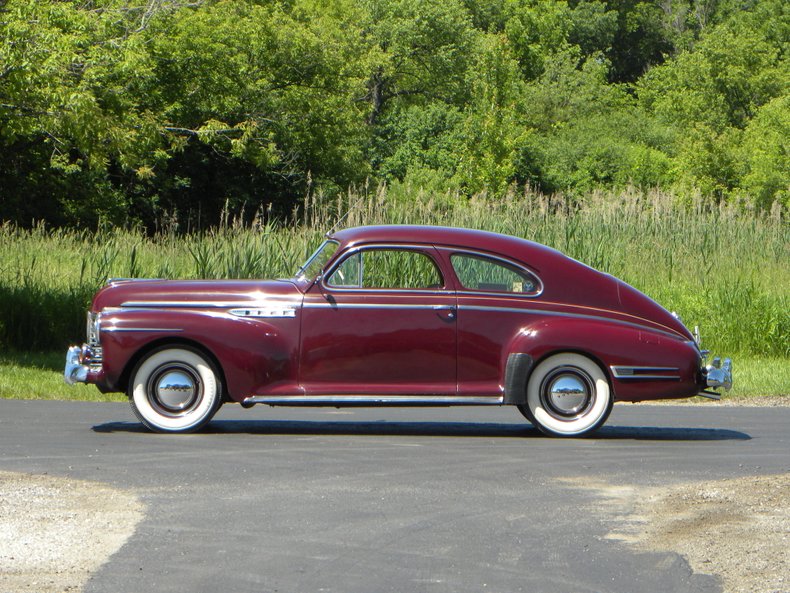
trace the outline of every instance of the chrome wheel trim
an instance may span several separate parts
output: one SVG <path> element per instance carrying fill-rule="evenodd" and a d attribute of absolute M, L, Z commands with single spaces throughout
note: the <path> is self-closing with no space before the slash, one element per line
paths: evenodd
<path fill-rule="evenodd" d="M 544 408 L 552 417 L 562 421 L 572 421 L 585 415 L 594 405 L 596 391 L 592 377 L 580 368 L 571 366 L 560 366 L 545 376 L 540 387 L 540 400 Z"/>
<path fill-rule="evenodd" d="M 174 346 L 165 346 L 153 351 L 141 360 L 133 371 L 129 386 L 130 403 L 134 413 L 146 427 L 156 432 L 173 433 L 193 432 L 208 423 L 222 404 L 222 385 L 218 370 L 205 355 L 193 348 Z M 169 385 L 183 389 L 164 390 Z M 162 391 L 158 392 L 156 387 L 161 387 Z M 192 392 L 190 385 L 195 385 Z"/>
<path fill-rule="evenodd" d="M 613 396 L 607 377 L 601 366 L 588 357 L 574 352 L 563 352 L 549 356 L 536 365 L 527 382 L 527 394 L 526 403 L 518 407 L 531 423 L 542 432 L 551 436 L 572 437 L 586 435 L 599 427 L 606 421 L 612 408 Z M 562 393 L 563 384 L 571 386 L 575 400 L 569 400 L 567 403 L 556 397 L 552 403 L 550 396 L 552 384 L 558 393 Z M 576 409 L 583 399 L 574 387 L 578 387 L 576 380 L 589 387 L 589 399 L 580 409 Z M 558 380 L 564 375 L 575 375 L 575 380 L 568 383 Z"/>
<path fill-rule="evenodd" d="M 146 387 L 147 398 L 152 408 L 158 413 L 168 417 L 179 417 L 190 413 L 201 401 L 203 393 L 203 385 L 197 371 L 188 365 L 177 363 L 168 363 L 158 368 L 151 374 Z"/>

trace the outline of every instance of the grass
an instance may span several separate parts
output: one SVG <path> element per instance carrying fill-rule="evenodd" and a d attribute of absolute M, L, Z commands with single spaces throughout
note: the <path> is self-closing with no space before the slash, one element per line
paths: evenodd
<path fill-rule="evenodd" d="M 0 356 L 0 398 L 13 399 L 42 399 L 96 401 L 126 401 L 126 396 L 118 393 L 101 394 L 95 386 L 82 384 L 70 386 L 63 381 L 64 352 L 30 353 L 8 352 Z M 784 358 L 744 357 L 735 359 L 734 364 L 735 382 L 732 391 L 725 393 L 725 398 L 772 396 L 781 395 L 790 396 L 790 366 Z"/>
<path fill-rule="evenodd" d="M 152 237 L 137 229 L 102 228 L 94 231 L 37 227 L 25 230 L 9 224 L 0 225 L 0 349 L 17 352 L 57 351 L 59 358 L 68 344 L 84 339 L 85 311 L 94 292 L 110 277 L 211 278 L 264 278 L 290 276 L 316 247 L 327 230 L 364 224 L 435 224 L 483 229 L 519 236 L 552 246 L 583 262 L 621 278 L 681 315 L 687 326 L 701 328 L 703 346 L 718 354 L 732 356 L 736 362 L 736 389 L 752 394 L 788 392 L 790 360 L 790 226 L 781 208 L 767 214 L 745 210 L 733 205 L 690 205 L 680 197 L 657 191 L 591 195 L 579 203 L 526 190 L 495 197 L 480 195 L 468 200 L 450 195 L 428 195 L 403 186 L 328 199 L 311 194 L 288 221 L 278 221 L 261 211 L 252 220 L 227 217 L 221 227 L 184 235 L 174 224 Z M 33 364 L 21 363 L 18 355 L 0 359 L 0 397 L 24 393 L 34 397 L 73 393 L 51 383 L 46 389 Z M 760 359 L 772 360 L 772 372 L 763 372 Z M 30 387 L 23 387 L 24 376 L 30 376 Z"/>
<path fill-rule="evenodd" d="M 40 353 L 24 352 L 7 352 L 0 355 L 0 398 L 13 399 L 73 400 L 90 401 L 126 401 L 126 396 L 122 394 L 103 394 L 93 385 L 79 384 L 71 386 L 66 384 L 63 377 L 63 369 L 65 362 L 65 351 Z"/>

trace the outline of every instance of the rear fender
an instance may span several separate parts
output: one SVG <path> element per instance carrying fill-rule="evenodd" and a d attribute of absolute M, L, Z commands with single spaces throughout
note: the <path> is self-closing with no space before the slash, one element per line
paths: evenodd
<path fill-rule="evenodd" d="M 531 358 L 530 370 L 542 360 L 558 352 L 574 352 L 587 356 L 598 364 L 607 376 L 617 399 L 631 401 L 669 397 L 683 397 L 696 394 L 699 363 L 699 353 L 693 343 L 668 333 L 629 324 L 573 318 L 555 318 L 538 320 L 524 327 L 509 344 L 508 357 L 512 363 L 514 353 L 524 353 Z M 619 378 L 614 375 L 612 367 L 637 368 L 642 367 L 662 367 L 676 370 L 666 372 L 668 379 L 643 381 L 632 378 Z M 506 383 L 508 375 L 506 359 L 503 363 Z"/>

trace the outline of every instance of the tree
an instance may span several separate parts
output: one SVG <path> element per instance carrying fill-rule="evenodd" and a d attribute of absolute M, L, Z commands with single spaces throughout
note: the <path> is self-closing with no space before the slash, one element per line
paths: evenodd
<path fill-rule="evenodd" d="M 673 149 L 679 179 L 684 185 L 698 187 L 704 194 L 724 198 L 738 188 L 755 192 L 759 203 L 766 205 L 783 194 L 782 181 L 787 176 L 781 172 L 783 144 L 765 124 L 770 121 L 781 130 L 783 122 L 777 111 L 790 87 L 790 63 L 787 57 L 787 36 L 790 32 L 790 23 L 784 3 L 774 0 L 763 0 L 750 10 L 733 12 L 716 25 L 705 30 L 691 50 L 682 52 L 666 63 L 649 71 L 636 86 L 642 107 L 674 132 L 676 138 Z M 757 122 L 757 117 L 768 104 L 772 105 Z M 765 156 L 769 154 L 779 157 L 772 164 Z M 767 135 L 763 140 L 757 137 L 757 129 Z"/>
<path fill-rule="evenodd" d="M 360 4 L 364 7 L 363 39 L 370 49 L 367 60 L 368 77 L 366 99 L 369 104 L 368 124 L 375 125 L 392 101 L 397 99 L 406 104 L 440 101 L 447 103 L 463 102 L 466 92 L 464 78 L 470 54 L 476 38 L 469 14 L 457 0 L 392 0 L 385 2 L 366 0 Z"/>
<path fill-rule="evenodd" d="M 761 107 L 744 131 L 740 152 L 741 159 L 746 165 L 740 181 L 740 188 L 755 198 L 759 205 L 767 207 L 775 200 L 790 208 L 790 95 L 785 94 L 770 101 Z"/>
<path fill-rule="evenodd" d="M 224 200 L 249 201 L 251 210 L 264 201 L 278 203 L 289 211 L 294 194 L 301 194 L 309 176 L 343 186 L 364 177 L 366 169 L 363 151 L 367 132 L 362 117 L 365 108 L 353 100 L 362 89 L 360 31 L 348 25 L 350 4 L 338 2 L 334 11 L 310 2 L 127 2 L 115 1 L 86 3 L 13 1 L 8 4 L 0 77 L 0 143 L 24 149 L 39 162 L 49 152 L 49 179 L 59 178 L 62 221 L 93 222 L 100 215 L 120 223 L 131 213 L 150 223 L 165 210 L 185 211 L 207 200 L 216 216 Z M 245 190 L 236 185 L 231 195 L 215 182 L 204 188 L 192 183 L 192 174 L 207 168 L 227 178 L 248 178 Z M 24 199 L 32 185 L 24 180 L 8 179 L 5 193 Z M 34 195 L 53 185 L 35 183 Z M 173 159 L 183 169 L 173 171 Z"/>

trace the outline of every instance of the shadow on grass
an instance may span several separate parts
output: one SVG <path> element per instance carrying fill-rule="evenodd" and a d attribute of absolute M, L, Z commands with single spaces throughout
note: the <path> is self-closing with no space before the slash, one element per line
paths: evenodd
<path fill-rule="evenodd" d="M 444 422 L 347 422 L 247 420 L 218 420 L 210 423 L 196 435 L 239 434 L 258 435 L 313 436 L 394 436 L 514 438 L 549 438 L 528 424 Z M 583 440 L 685 441 L 707 441 L 750 440 L 751 436 L 742 432 L 724 429 L 669 427 L 643 427 L 607 426 Z M 140 423 L 112 422 L 94 426 L 93 431 L 100 433 L 144 433 L 149 431 Z M 561 438 L 553 441 L 562 442 Z"/>

